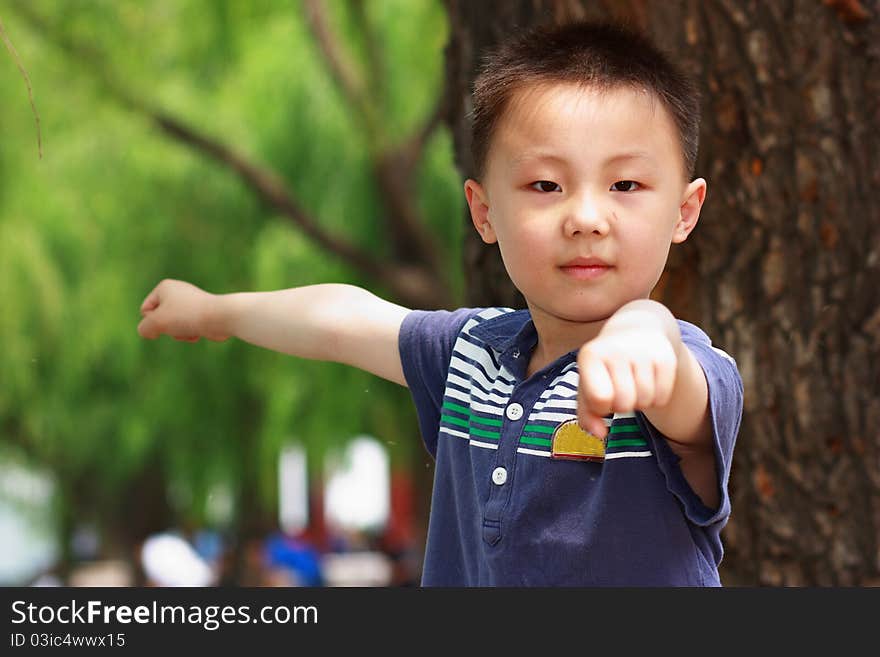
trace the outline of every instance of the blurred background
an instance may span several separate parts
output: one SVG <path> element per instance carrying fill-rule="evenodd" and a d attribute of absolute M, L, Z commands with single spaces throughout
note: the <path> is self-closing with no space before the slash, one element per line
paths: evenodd
<path fill-rule="evenodd" d="M 409 213 L 429 231 L 434 258 L 448 271 L 447 300 L 460 294 L 461 194 L 448 130 L 430 123 L 440 96 L 447 19 L 435 1 L 307 3 L 165 0 L 157 2 L 2 2 L 0 19 L 32 84 L 42 138 L 42 158 L 26 86 L 10 52 L 0 57 L 0 339 L 0 584 L 177 581 L 247 584 L 349 582 L 404 586 L 418 579 L 425 492 L 430 473 L 407 390 L 350 368 L 283 357 L 236 341 L 194 344 L 141 340 L 136 332 L 141 300 L 162 277 L 181 278 L 216 293 L 280 288 L 334 281 L 365 285 L 386 296 L 401 296 L 348 261 L 361 256 L 375 272 L 398 261 L 383 216 L 387 211 L 381 158 L 419 138 L 405 181 Z M 333 65 L 353 80 L 351 89 L 338 82 Z M 177 572 L 179 559 L 189 559 L 191 573 Z M 322 236 L 304 235 L 306 223 Z"/>
<path fill-rule="evenodd" d="M 468 225 L 460 182 L 473 171 L 468 151 L 468 91 L 482 52 L 517 26 L 585 17 L 622 19 L 651 33 L 700 83 L 705 102 L 698 174 L 709 179 L 709 196 L 697 231 L 672 257 L 655 294 L 680 317 L 697 323 L 740 363 L 747 402 L 731 480 L 733 514 L 726 530 L 722 581 L 730 585 L 875 585 L 880 583 L 880 254 L 880 155 L 880 5 L 876 2 L 821 0 L 672 2 L 539 0 L 485 4 L 434 0 L 121 0 L 0 0 L 4 45 L 0 69 L 0 585 L 336 585 L 411 586 L 419 581 L 432 474 L 407 390 L 350 368 L 289 358 L 235 341 L 191 344 L 141 340 L 136 333 L 141 300 L 163 278 L 182 278 L 215 293 L 275 289 L 325 282 L 349 282 L 414 308 L 520 303 L 493 249 L 484 248 Z"/>

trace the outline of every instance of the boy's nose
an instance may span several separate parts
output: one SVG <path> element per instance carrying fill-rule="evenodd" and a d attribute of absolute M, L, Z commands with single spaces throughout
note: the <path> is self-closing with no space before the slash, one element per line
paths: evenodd
<path fill-rule="evenodd" d="M 609 223 L 607 214 L 610 210 L 595 195 L 586 193 L 573 198 L 566 214 L 565 231 L 568 236 L 591 233 L 598 235 L 603 235 L 607 233 L 609 228 Z"/>

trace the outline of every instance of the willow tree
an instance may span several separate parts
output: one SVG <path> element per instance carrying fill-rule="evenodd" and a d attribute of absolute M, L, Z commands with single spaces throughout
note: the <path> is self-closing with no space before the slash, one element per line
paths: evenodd
<path fill-rule="evenodd" d="M 382 3 L 162 0 L 136 6 L 114 2 L 60 3 L 51 0 L 0 1 L 0 15 L 27 65 L 45 126 L 46 149 L 38 164 L 25 88 L 12 58 L 0 57 L 0 95 L 23 100 L 0 105 L 0 370 L 0 462 L 10 457 L 47 469 L 57 481 L 61 545 L 69 545 L 74 526 L 89 523 L 99 530 L 111 555 L 134 555 L 139 539 L 170 526 L 220 526 L 237 547 L 276 528 L 277 454 L 291 440 L 305 445 L 318 483 L 322 450 L 365 432 L 385 439 L 394 467 L 410 469 L 423 489 L 431 482 L 407 390 L 341 365 L 291 359 L 232 340 L 222 344 L 181 345 L 168 340 L 146 342 L 137 337 L 138 305 L 150 288 L 163 277 L 184 278 L 215 292 L 277 288 L 331 281 L 358 284 L 413 307 L 453 305 L 460 289 L 458 233 L 447 225 L 461 203 L 449 135 L 440 122 L 445 15 L 437 0 L 389 0 Z"/>
<path fill-rule="evenodd" d="M 880 179 L 880 3 L 836 0 L 749 1 L 595 2 L 568 0 L 536 0 L 491 4 L 446 0 L 452 38 L 446 52 L 448 96 L 458 164 L 464 176 L 473 174 L 468 141 L 468 93 L 483 51 L 517 26 L 591 18 L 621 20 L 646 31 L 699 81 L 704 98 L 698 175 L 708 178 L 709 193 L 700 224 L 688 242 L 676 248 L 654 295 L 678 316 L 697 323 L 737 359 L 745 387 L 745 410 L 731 478 L 733 513 L 725 532 L 726 555 L 721 570 L 726 584 L 791 585 L 863 585 L 880 583 L 880 307 L 880 200 L 873 191 Z M 472 235 L 464 247 L 470 304 L 523 304 L 504 274 L 498 254 Z"/>

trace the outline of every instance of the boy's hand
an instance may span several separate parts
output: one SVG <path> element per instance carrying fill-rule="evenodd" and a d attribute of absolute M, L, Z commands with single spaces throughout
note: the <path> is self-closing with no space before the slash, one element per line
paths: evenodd
<path fill-rule="evenodd" d="M 177 280 L 166 279 L 159 283 L 148 295 L 142 304 L 140 309 L 143 319 L 138 326 L 138 332 L 143 338 L 154 339 L 164 333 L 180 341 L 196 342 L 202 337 L 216 341 L 222 341 L 231 336 L 222 332 L 210 322 L 211 311 L 216 303 L 216 296 L 188 283 Z"/>
<path fill-rule="evenodd" d="M 675 385 L 679 356 L 673 342 L 662 324 L 649 314 L 637 311 L 612 315 L 595 339 L 588 342 L 580 349 L 577 360 L 580 374 L 578 393 L 578 421 L 582 428 L 602 439 L 608 431 L 602 417 L 612 412 L 627 412 L 665 406 L 670 400 Z"/>

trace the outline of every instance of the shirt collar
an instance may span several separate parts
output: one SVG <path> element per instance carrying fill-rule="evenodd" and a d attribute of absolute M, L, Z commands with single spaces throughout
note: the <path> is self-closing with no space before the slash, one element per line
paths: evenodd
<path fill-rule="evenodd" d="M 470 330 L 471 335 L 480 339 L 499 354 L 499 361 L 520 379 L 524 379 L 530 353 L 537 343 L 537 333 L 528 308 L 506 313 L 484 321 Z"/>
<path fill-rule="evenodd" d="M 503 365 L 520 380 L 524 380 L 531 353 L 538 342 L 538 336 L 528 308 L 505 313 L 484 321 L 471 329 L 470 334 L 481 340 L 499 354 L 499 362 Z M 562 366 L 575 359 L 578 350 L 576 349 L 555 360 L 552 367 Z"/>

